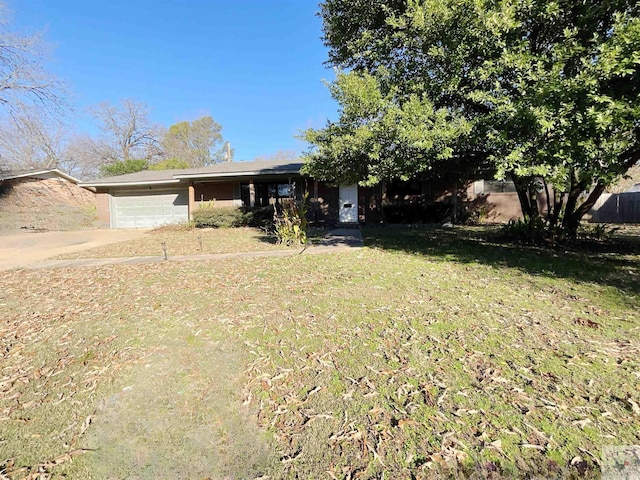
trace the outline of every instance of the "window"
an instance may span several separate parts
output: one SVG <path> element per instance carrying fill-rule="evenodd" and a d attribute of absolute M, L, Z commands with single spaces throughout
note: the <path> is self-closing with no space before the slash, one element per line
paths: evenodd
<path fill-rule="evenodd" d="M 249 184 L 247 183 L 241 183 L 240 186 L 240 198 L 244 206 L 247 207 L 250 205 L 250 191 Z"/>
<path fill-rule="evenodd" d="M 297 185 L 284 182 L 254 182 L 255 202 L 255 207 L 263 207 L 277 203 L 281 203 L 281 199 L 290 198 L 294 197 L 298 193 L 300 189 Z M 248 183 L 240 183 L 240 197 L 245 206 L 250 206 L 250 189 Z"/>
<path fill-rule="evenodd" d="M 500 193 L 511 193 L 516 192 L 515 185 L 512 180 L 479 180 L 474 182 L 474 194 Z"/>
<path fill-rule="evenodd" d="M 293 195 L 293 185 L 286 183 L 288 184 L 279 184 L 277 185 L 278 191 L 278 197 L 281 198 L 285 197 L 290 199 Z"/>

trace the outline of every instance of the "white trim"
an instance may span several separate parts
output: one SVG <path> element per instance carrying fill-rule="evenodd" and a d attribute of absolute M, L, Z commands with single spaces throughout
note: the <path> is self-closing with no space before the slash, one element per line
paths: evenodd
<path fill-rule="evenodd" d="M 175 175 L 175 178 L 180 179 L 193 179 L 206 178 L 229 177 L 257 176 L 266 175 L 279 175 L 300 174 L 300 170 L 283 170 L 277 171 L 262 170 L 258 171 L 248 171 L 219 173 L 197 174 L 179 174 Z"/>
<path fill-rule="evenodd" d="M 83 183 L 79 185 L 82 187 L 108 187 L 131 186 L 141 186 L 152 185 L 173 184 L 180 183 L 180 179 L 173 179 L 171 180 L 165 180 L 143 181 L 122 182 L 100 183 Z"/>
<path fill-rule="evenodd" d="M 0 179 L 1 180 L 8 180 L 20 178 L 26 178 L 43 174 L 54 173 L 59 176 L 71 182 L 76 184 L 80 184 L 80 180 L 70 175 L 65 173 L 58 169 L 47 169 L 43 170 L 32 171 L 28 172 L 17 175 L 12 175 L 8 177 Z"/>

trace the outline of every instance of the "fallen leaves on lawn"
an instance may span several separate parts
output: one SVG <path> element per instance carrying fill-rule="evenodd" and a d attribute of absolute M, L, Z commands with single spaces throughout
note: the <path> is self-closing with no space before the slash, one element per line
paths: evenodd
<path fill-rule="evenodd" d="M 90 428 L 91 398 L 116 374 L 145 355 L 137 323 L 156 329 L 162 319 L 193 325 L 193 331 L 210 328 L 224 341 L 244 345 L 246 382 L 240 398 L 247 407 L 255 409 L 260 426 L 272 434 L 280 463 L 274 467 L 272 478 L 428 478 L 436 476 L 508 476 L 519 470 L 532 477 L 541 472 L 591 472 L 597 462 L 581 449 L 597 453 L 599 444 L 637 441 L 639 348 L 636 312 L 629 306 L 617 307 L 588 298 L 593 286 L 528 274 L 499 266 L 441 260 L 436 257 L 366 249 L 357 253 L 327 258 L 302 257 L 241 260 L 220 264 L 113 266 L 86 270 L 83 280 L 76 278 L 77 270 L 60 270 L 3 281 L 0 300 L 11 314 L 0 322 L 1 381 L 0 418 L 31 428 L 30 414 L 42 406 L 69 405 L 78 410 L 55 433 L 59 456 L 82 447 L 80 440 Z M 57 454 L 15 467 L 35 472 Z M 584 328 L 577 318 L 597 319 L 601 328 Z M 129 334 L 126 338 L 107 326 L 118 325 Z"/>
<path fill-rule="evenodd" d="M 90 278 L 79 285 L 78 271 L 58 270 L 49 273 L 39 279 L 35 274 L 22 281 L 3 282 L 2 301 L 14 305 L 0 321 L 0 420 L 7 429 L 10 425 L 23 423 L 28 430 L 39 429 L 31 437 L 45 442 L 63 453 L 51 459 L 37 461 L 27 465 L 17 463 L 9 457 L 0 471 L 11 478 L 50 478 L 51 470 L 88 450 L 79 446 L 80 440 L 90 426 L 95 407 L 93 401 L 100 385 L 111 382 L 119 370 L 139 360 L 145 354 L 123 344 L 117 335 L 97 331 L 94 324 L 112 313 L 109 303 L 95 300 L 105 295 L 105 285 L 113 279 L 103 273 L 102 279 Z M 74 419 L 56 431 L 50 429 L 70 414 Z M 37 299 L 22 304 L 19 300 L 37 291 Z M 48 418 L 42 418 L 42 412 L 47 412 Z"/>

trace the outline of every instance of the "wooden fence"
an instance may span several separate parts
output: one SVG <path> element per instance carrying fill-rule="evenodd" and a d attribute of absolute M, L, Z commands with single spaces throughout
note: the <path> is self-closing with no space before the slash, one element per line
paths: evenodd
<path fill-rule="evenodd" d="M 629 193 L 611 194 L 602 194 L 590 211 L 591 217 L 590 222 L 595 223 L 640 223 L 640 192 L 627 192 Z"/>

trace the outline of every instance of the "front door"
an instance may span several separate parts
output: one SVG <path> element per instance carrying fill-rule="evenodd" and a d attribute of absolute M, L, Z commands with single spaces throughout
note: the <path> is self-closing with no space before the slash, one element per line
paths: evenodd
<path fill-rule="evenodd" d="M 339 223 L 358 223 L 358 188 L 357 184 L 345 186 L 340 185 L 339 190 Z"/>

